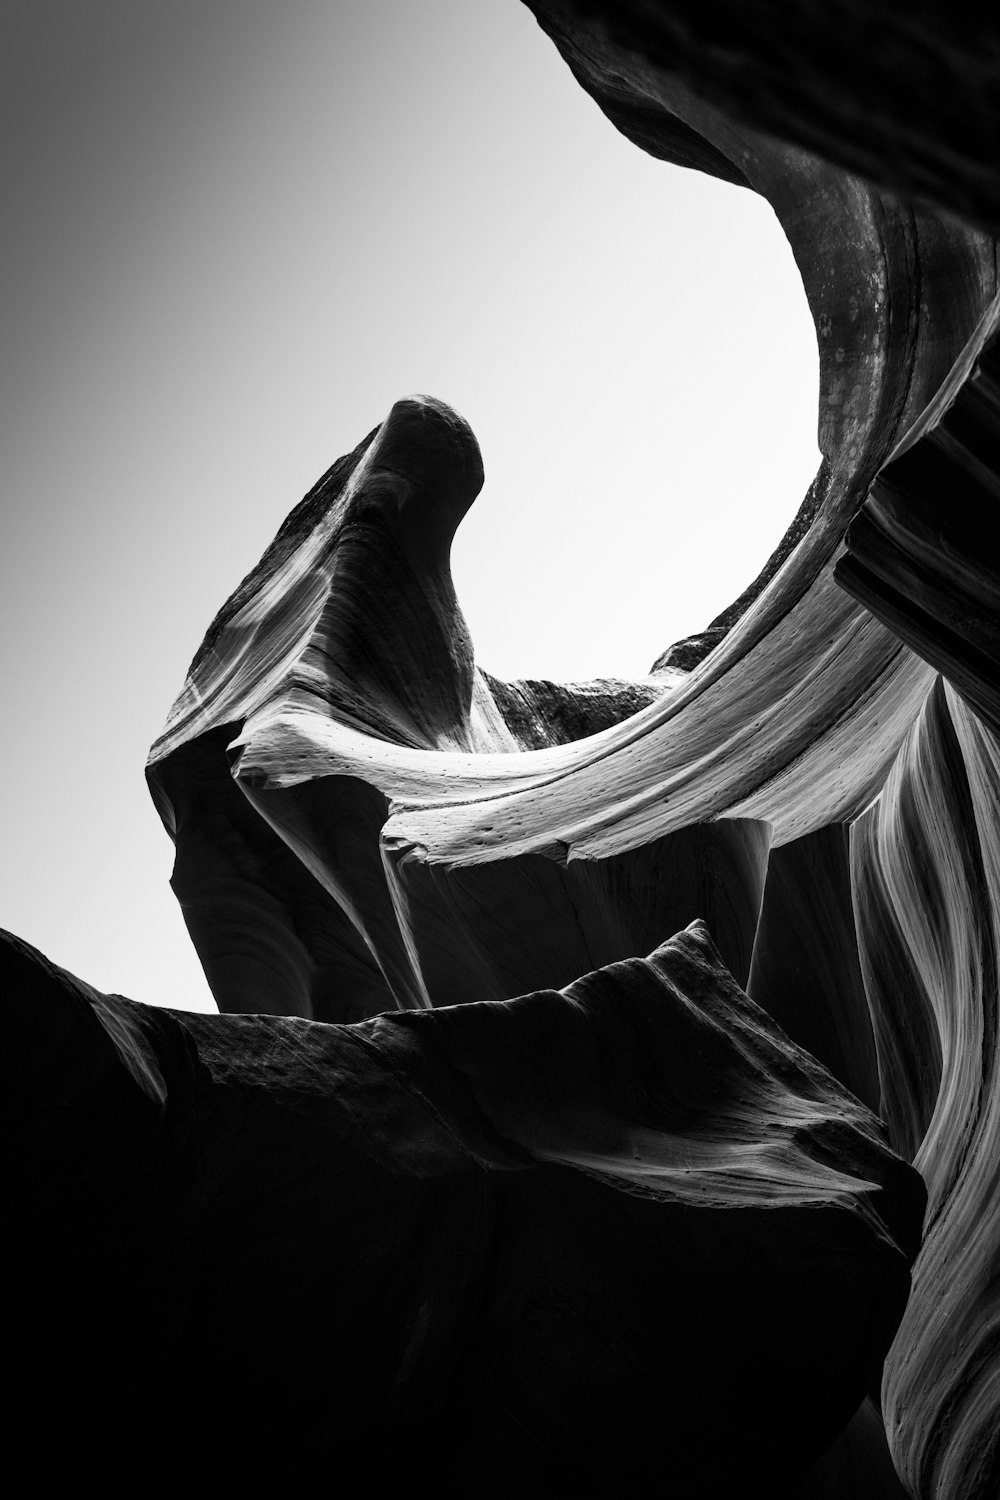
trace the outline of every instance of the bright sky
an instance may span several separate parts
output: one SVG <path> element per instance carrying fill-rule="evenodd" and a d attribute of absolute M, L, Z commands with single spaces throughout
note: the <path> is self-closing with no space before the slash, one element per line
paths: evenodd
<path fill-rule="evenodd" d="M 142 766 L 206 626 L 305 490 L 409 392 L 429 392 L 467 416 L 483 447 L 487 484 L 456 540 L 453 572 L 481 665 L 500 676 L 641 675 L 669 642 L 701 628 L 751 580 L 794 514 L 818 464 L 816 339 L 790 252 L 770 208 L 748 192 L 649 159 L 621 137 L 582 91 L 519 0 L 281 0 L 6 0 L 0 56 L 4 196 L 0 600 L 6 712 L 0 769 L 0 922 L 100 988 L 183 1009 L 215 1009 L 167 883 L 173 851 L 146 793 Z"/>

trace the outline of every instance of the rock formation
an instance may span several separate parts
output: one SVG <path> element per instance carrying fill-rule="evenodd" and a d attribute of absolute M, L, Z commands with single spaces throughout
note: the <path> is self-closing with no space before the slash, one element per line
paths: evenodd
<path fill-rule="evenodd" d="M 925 1199 L 919 1176 L 888 1149 L 876 1118 L 740 990 L 698 922 L 652 952 L 521 998 L 388 1013 L 346 1026 L 265 1015 L 201 1017 L 100 995 L 10 938 L 11 1044 L 32 1063 L 10 1104 L 16 1135 L 19 1312 L 28 1314 L 12 1350 L 26 1399 L 14 1431 L 37 1444 L 40 1391 L 46 1423 L 57 1409 L 65 1452 L 51 1478 L 93 1471 L 117 1493 L 140 1471 L 157 1494 L 190 1475 L 255 1492 L 387 1494 L 403 1483 L 446 1495 L 528 1493 L 638 1493 L 664 1452 L 681 1493 L 722 1494 L 750 1484 L 779 1495 L 829 1445 L 865 1396 L 904 1307 Z M 725 1427 L 724 1449 L 705 1442 L 707 1421 Z"/>
<path fill-rule="evenodd" d="M 1000 562 L 991 516 L 1000 487 L 999 186 L 947 86 L 918 112 L 919 69 L 875 99 L 869 85 L 944 39 L 940 76 L 997 77 L 997 48 L 929 6 L 909 17 L 816 3 L 820 29 L 778 25 L 769 6 L 531 3 L 581 85 L 637 147 L 764 194 L 787 232 L 815 321 L 820 353 L 820 473 L 765 571 L 705 633 L 667 649 L 639 682 L 500 682 L 478 667 L 449 575 L 449 544 L 483 480 L 477 443 L 461 417 L 431 397 L 410 397 L 324 475 L 211 626 L 147 768 L 152 795 L 178 851 L 173 883 L 222 1015 L 197 1017 L 100 995 L 10 939 L 12 1041 L 23 1063 L 11 1101 L 25 1328 L 17 1356 L 54 1393 L 77 1455 L 124 1486 L 137 1461 L 178 1483 L 194 1464 L 217 1480 L 377 1496 L 406 1481 L 453 1494 L 644 1494 L 648 1475 L 676 1495 L 894 1496 L 987 1500 L 1000 1486 L 1000 1079 L 996 1078 L 1000 923 Z M 995 82 L 971 100 L 971 123 L 998 119 Z M 122 1437 L 109 1458 L 102 1418 L 112 1408 Z M 851 39 L 870 48 L 859 76 L 847 68 Z"/>

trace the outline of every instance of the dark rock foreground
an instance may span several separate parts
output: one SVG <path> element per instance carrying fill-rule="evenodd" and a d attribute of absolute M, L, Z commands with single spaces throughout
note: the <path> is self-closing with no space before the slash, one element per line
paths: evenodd
<path fill-rule="evenodd" d="M 739 989 L 698 923 L 654 951 L 520 999 L 391 1013 L 348 1026 L 261 1015 L 202 1017 L 101 995 L 10 937 L 5 944 L 12 1054 L 32 1059 L 9 1103 L 15 1142 L 15 1240 L 21 1266 L 9 1353 L 25 1374 L 14 1442 L 50 1481 L 88 1472 L 117 1487 L 143 1471 L 154 1490 L 190 1475 L 308 1494 L 327 1477 L 332 1492 L 387 1494 L 404 1482 L 451 1494 L 562 1493 L 597 1495 L 642 1487 L 657 1453 L 669 1450 L 672 1481 L 689 1494 L 725 1494 L 750 1483 L 780 1494 L 819 1457 L 867 1395 L 903 1309 L 926 1200 L 920 1176 L 890 1151 L 879 1122 Z M 58 1409 L 63 1452 L 47 1452 L 43 1424 Z M 707 1417 L 727 1431 L 724 1446 L 704 1444 Z M 788 1426 L 776 1454 L 775 1409 Z"/>
<path fill-rule="evenodd" d="M 1000 956 L 1000 279 L 1000 27 L 960 6 L 655 4 L 533 0 L 531 7 L 585 90 L 638 148 L 764 194 L 790 239 L 815 322 L 820 355 L 819 474 L 766 569 L 704 633 L 668 648 L 640 681 L 503 683 L 478 667 L 449 574 L 450 542 L 484 477 L 476 440 L 463 419 L 435 398 L 410 396 L 317 483 L 211 626 L 148 765 L 149 788 L 178 853 L 172 882 L 222 1014 L 207 1018 L 100 995 L 12 938 L 3 947 L 13 1245 L 10 1450 L 44 1483 L 147 1495 L 205 1481 L 226 1492 L 381 1496 L 409 1487 L 440 1495 L 991 1499 L 1000 1493 L 1000 1086 L 997 1045 Z"/>

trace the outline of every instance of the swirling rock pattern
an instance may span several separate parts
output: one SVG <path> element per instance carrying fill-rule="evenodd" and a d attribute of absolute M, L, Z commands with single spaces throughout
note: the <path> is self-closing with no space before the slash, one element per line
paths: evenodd
<path fill-rule="evenodd" d="M 8 949 L 16 1044 L 33 1063 L 13 1113 L 24 1129 L 21 1234 L 28 1285 L 65 1357 L 62 1391 L 82 1448 L 110 1392 L 148 1445 L 156 1422 L 120 1373 L 133 1355 L 131 1312 L 163 1288 L 166 1353 L 142 1369 L 187 1453 L 224 1475 L 235 1437 L 249 1477 L 287 1478 L 289 1432 L 303 1484 L 324 1459 L 336 1409 L 338 1474 L 349 1492 L 377 1494 L 417 1474 L 445 1493 L 638 1493 L 666 1451 L 675 1493 L 991 1500 L 1000 1488 L 998 956 L 1000 949 L 1000 562 L 991 518 L 1000 485 L 1000 305 L 996 23 L 963 24 L 964 8 L 813 5 L 796 18 L 768 6 L 532 1 L 531 8 L 581 84 L 637 147 L 765 195 L 789 237 L 817 328 L 821 471 L 763 573 L 705 632 L 666 649 L 638 682 L 502 683 L 478 666 L 448 572 L 450 540 L 483 481 L 476 440 L 461 417 L 432 397 L 407 397 L 306 496 L 211 627 L 147 766 L 151 792 L 178 850 L 173 883 L 223 1016 L 199 1019 L 99 995 L 15 944 Z M 69 1273 L 56 1253 L 84 1223 L 88 1234 Z M 199 1385 L 180 1391 L 191 1339 L 199 1346 Z M 263 1439 L 252 1398 L 267 1391 L 274 1430 Z M 124 1284 L 108 1268 L 117 1243 L 126 1246 Z"/>
<path fill-rule="evenodd" d="M 928 1215 L 911 1300 L 887 1364 L 883 1396 L 886 1421 L 901 1471 L 916 1495 L 988 1495 L 996 1489 L 998 1436 L 996 1396 L 1000 1294 L 997 1276 L 1000 1188 L 1000 1080 L 997 1075 L 998 902 L 1000 885 L 997 815 L 1000 805 L 1000 747 L 995 736 L 950 687 L 940 681 L 914 726 L 881 797 L 852 829 L 852 862 L 864 976 L 876 1020 L 884 1109 L 897 1148 L 914 1161 L 929 1187 Z"/>

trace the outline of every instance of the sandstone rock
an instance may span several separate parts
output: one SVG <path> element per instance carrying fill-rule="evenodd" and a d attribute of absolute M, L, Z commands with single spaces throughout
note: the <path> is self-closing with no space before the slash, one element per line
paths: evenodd
<path fill-rule="evenodd" d="M 798 0 L 794 7 L 767 0 L 525 0 L 544 26 L 596 26 L 622 49 L 638 54 L 744 125 L 799 146 L 852 172 L 882 183 L 905 201 L 926 203 L 996 232 L 1000 229 L 1000 168 L 997 156 L 997 76 L 1000 59 L 1000 30 L 994 10 L 965 1 L 912 0 L 904 9 L 888 0 Z M 723 176 L 704 142 L 694 134 L 687 148 L 689 163 Z M 660 138 L 653 128 L 643 147 L 659 155 Z"/>
<path fill-rule="evenodd" d="M 454 413 L 425 397 L 405 402 L 293 512 L 271 555 L 221 615 L 150 760 L 149 779 L 178 845 L 177 884 L 222 1009 L 286 1009 L 332 1021 L 395 1005 L 411 1011 L 568 984 L 587 969 L 640 955 L 695 917 L 707 917 L 730 969 L 768 1012 L 886 1120 L 897 1148 L 931 1174 L 933 1212 L 917 1265 L 915 1298 L 886 1365 L 884 1390 L 892 1461 L 915 1495 L 990 1495 L 998 1463 L 991 1334 L 995 1303 L 992 1152 L 996 1010 L 990 817 L 996 822 L 996 567 L 988 515 L 996 474 L 994 343 L 998 287 L 995 243 L 981 229 L 901 204 L 881 188 L 750 128 L 647 58 L 549 0 L 534 8 L 579 79 L 617 126 L 645 149 L 764 193 L 787 231 L 818 327 L 822 470 L 766 570 L 703 637 L 663 653 L 645 682 L 584 686 L 499 683 L 476 667 L 447 573 L 449 537 L 481 480 L 474 439 Z M 857 1452 L 879 1452 L 872 1407 L 845 1433 L 821 1483 L 848 1486 Z M 883 1460 L 871 1458 L 865 1482 L 877 1487 Z"/>
<path fill-rule="evenodd" d="M 196 1472 L 202 1482 L 382 1496 L 404 1483 L 442 1493 L 499 1495 L 516 1482 L 535 1494 L 638 1492 L 665 1461 L 680 1492 L 720 1496 L 748 1486 L 781 1495 L 802 1477 L 864 1396 L 904 1307 L 925 1201 L 920 1177 L 887 1149 L 879 1122 L 740 991 L 698 923 L 653 951 L 583 976 L 564 989 L 329 1026 L 281 1016 L 204 1016 L 155 1009 L 94 991 L 12 938 L 3 943 L 10 1053 L 35 1063 L 4 1088 L 14 1130 L 13 1218 L 17 1301 L 8 1351 L 22 1377 L 8 1461 L 28 1462 L 57 1411 L 62 1447 L 44 1459 L 53 1486 L 99 1472 L 105 1493 L 162 1492 Z M 720 1424 L 728 1441 L 705 1441 Z"/>
<path fill-rule="evenodd" d="M 821 470 L 768 567 L 702 635 L 668 648 L 639 682 L 501 683 L 477 665 L 447 568 L 451 538 L 483 480 L 476 440 L 460 416 L 432 397 L 410 397 L 317 483 L 211 627 L 147 768 L 151 791 L 178 851 L 173 883 L 222 1012 L 203 1019 L 101 996 L 13 946 L 17 1235 L 29 1328 L 18 1356 L 50 1391 L 90 1469 L 106 1462 L 101 1416 L 119 1411 L 117 1480 L 143 1451 L 183 1478 L 192 1452 L 218 1480 L 307 1484 L 326 1461 L 348 1494 L 418 1481 L 440 1493 L 643 1493 L 648 1463 L 682 1496 L 741 1494 L 991 1500 L 1000 1485 L 998 954 L 1000 726 L 997 553 L 992 519 L 1000 469 L 996 129 L 997 25 L 956 8 L 774 7 L 533 0 L 532 8 L 584 88 L 637 147 L 764 194 L 780 218 L 803 278 L 819 339 Z"/>
<path fill-rule="evenodd" d="M 1000 1085 L 997 1050 L 1000 853 L 997 832 L 1000 797 L 1000 742 L 942 681 L 915 724 L 881 798 L 854 826 L 852 856 L 862 966 L 876 1024 L 884 1109 L 895 1144 L 920 1169 L 929 1190 L 928 1214 L 910 1304 L 886 1365 L 883 1401 L 892 1450 L 903 1478 L 917 1495 L 987 1496 L 994 1491 L 998 1470 L 996 1326 L 1000 1310 L 997 1249 L 1000 1238 Z"/>

